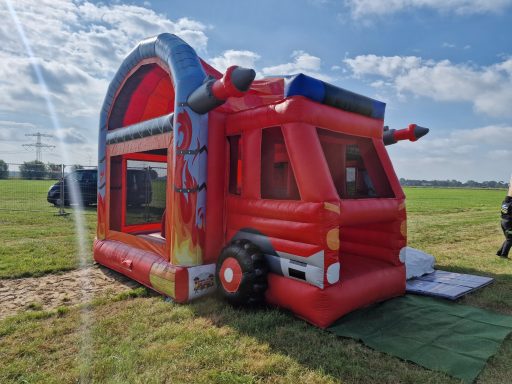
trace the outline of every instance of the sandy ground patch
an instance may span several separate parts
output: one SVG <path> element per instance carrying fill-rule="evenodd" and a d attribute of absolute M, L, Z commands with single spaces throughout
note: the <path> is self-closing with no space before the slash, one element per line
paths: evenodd
<path fill-rule="evenodd" d="M 115 272 L 100 266 L 95 265 L 89 267 L 58 274 L 51 274 L 35 278 L 25 278 L 0 280 L 0 319 L 7 317 L 28 309 L 40 309 L 47 310 L 56 308 L 64 305 L 68 306 L 90 301 L 96 297 L 108 294 L 117 294 L 141 285 Z"/>

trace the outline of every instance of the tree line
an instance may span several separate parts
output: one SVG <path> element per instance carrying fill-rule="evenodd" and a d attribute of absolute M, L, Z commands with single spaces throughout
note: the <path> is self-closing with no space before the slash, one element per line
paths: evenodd
<path fill-rule="evenodd" d="M 25 162 L 19 166 L 19 173 L 15 176 L 24 179 L 60 179 L 62 176 L 62 169 L 61 164 L 48 163 L 44 163 L 36 160 L 37 161 L 31 161 Z M 0 160 L 0 179 L 5 179 L 9 178 L 9 164 L 2 160 Z M 72 170 L 80 169 L 84 167 L 79 165 L 73 165 Z"/>
<path fill-rule="evenodd" d="M 501 181 L 488 181 L 478 182 L 473 180 L 469 180 L 465 182 L 462 182 L 454 179 L 450 180 L 417 180 L 400 178 L 400 183 L 402 186 L 415 187 L 437 187 L 460 188 L 508 188 L 508 183 Z"/>
<path fill-rule="evenodd" d="M 400 183 L 402 186 L 415 187 L 438 187 L 461 188 L 508 188 L 508 184 L 503 181 L 487 181 L 479 182 L 472 180 L 462 182 L 454 179 L 450 180 L 419 180 L 400 178 Z M 26 179 L 59 179 L 62 175 L 61 164 L 45 163 L 37 161 L 24 162 L 19 168 L 20 177 Z M 0 179 L 7 179 L 9 176 L 9 165 L 0 159 Z M 84 168 L 79 165 L 73 165 L 71 171 Z M 151 176 L 152 180 L 159 177 L 154 170 L 150 170 L 156 174 Z"/>

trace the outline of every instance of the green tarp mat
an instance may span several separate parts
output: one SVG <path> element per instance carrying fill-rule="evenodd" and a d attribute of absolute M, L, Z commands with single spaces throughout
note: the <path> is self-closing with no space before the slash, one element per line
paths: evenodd
<path fill-rule="evenodd" d="M 357 339 L 373 349 L 410 361 L 427 368 L 443 372 L 469 383 L 475 379 L 484 367 L 488 359 L 496 353 L 501 343 L 512 330 L 512 317 L 477 308 L 423 296 L 407 295 L 355 311 L 341 318 L 327 329 L 337 335 Z"/>

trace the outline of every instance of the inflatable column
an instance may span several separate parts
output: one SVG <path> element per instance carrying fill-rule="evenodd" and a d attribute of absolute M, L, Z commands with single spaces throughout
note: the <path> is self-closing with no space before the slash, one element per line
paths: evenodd
<path fill-rule="evenodd" d="M 167 190 L 171 197 L 170 218 L 172 222 L 171 231 L 171 264 L 176 265 L 189 266 L 202 264 L 206 226 L 206 197 L 208 122 L 208 115 L 195 113 L 188 105 L 187 100 L 190 94 L 204 83 L 206 76 L 200 61 L 194 50 L 184 41 L 173 35 L 160 35 L 155 47 L 157 56 L 166 58 L 170 68 L 175 90 L 175 99 L 173 132 L 173 167 L 170 173 L 173 190 Z"/>

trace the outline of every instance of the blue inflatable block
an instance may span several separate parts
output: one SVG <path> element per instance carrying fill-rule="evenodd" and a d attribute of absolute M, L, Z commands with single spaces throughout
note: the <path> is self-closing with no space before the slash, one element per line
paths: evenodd
<path fill-rule="evenodd" d="M 301 96 L 306 97 L 316 102 L 350 112 L 377 119 L 384 120 L 385 108 L 386 104 L 382 102 L 367 97 L 344 89 L 300 73 L 289 77 L 285 77 L 284 97 Z"/>
<path fill-rule="evenodd" d="M 323 82 L 319 80 L 300 73 L 290 78 L 285 78 L 285 83 L 284 96 L 287 97 L 298 95 L 306 97 L 314 101 L 321 103 L 323 102 L 325 95 L 325 87 Z"/>

